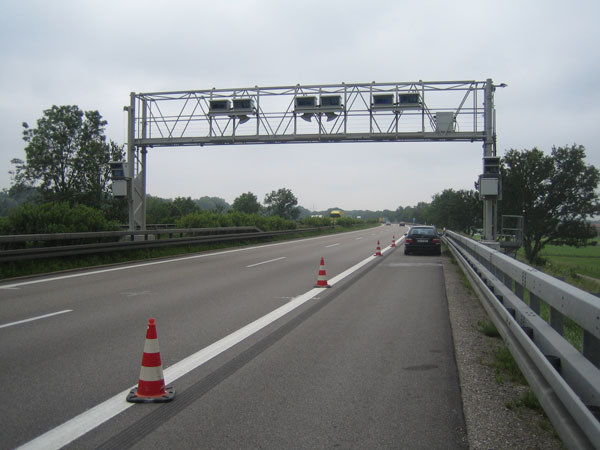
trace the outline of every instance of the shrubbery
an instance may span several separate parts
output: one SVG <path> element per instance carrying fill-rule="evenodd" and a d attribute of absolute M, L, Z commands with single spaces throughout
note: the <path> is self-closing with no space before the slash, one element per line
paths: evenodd
<path fill-rule="evenodd" d="M 8 216 L 0 218 L 0 234 L 38 234 L 109 231 L 120 229 L 116 222 L 108 221 L 102 211 L 79 204 L 72 206 L 65 202 L 57 203 L 32 204 L 26 203 L 12 210 Z M 265 216 L 258 214 L 249 214 L 238 211 L 231 211 L 224 214 L 211 211 L 192 212 L 174 221 L 177 228 L 206 228 L 254 226 L 264 231 L 294 230 L 298 228 L 298 222 L 284 219 L 278 216 Z M 328 217 L 306 217 L 299 223 L 303 226 L 313 228 L 333 225 Z M 363 222 L 362 220 L 345 217 L 336 220 L 336 226 L 349 227 Z"/>
<path fill-rule="evenodd" d="M 337 225 L 335 226 L 347 227 L 351 227 L 355 225 L 364 222 L 360 219 L 356 219 L 348 217 L 343 217 L 336 219 L 335 223 Z"/>
<path fill-rule="evenodd" d="M 40 234 L 86 232 L 110 231 L 119 229 L 118 224 L 108 221 L 101 211 L 84 205 L 78 204 L 71 206 L 66 202 L 34 204 L 27 203 L 18 208 L 13 209 L 9 214 L 0 221 L 0 234 Z"/>
<path fill-rule="evenodd" d="M 308 227 L 320 227 L 331 226 L 332 224 L 329 218 L 325 217 L 306 217 L 301 220 L 302 224 Z"/>
<path fill-rule="evenodd" d="M 264 231 L 291 230 L 298 228 L 296 222 L 283 219 L 277 216 L 270 216 L 266 217 L 258 214 L 247 214 L 237 211 L 230 212 L 226 214 L 221 214 L 204 210 L 203 212 L 189 214 L 175 221 L 177 228 L 197 228 L 230 227 L 255 226 Z"/>
<path fill-rule="evenodd" d="M 356 219 L 349 217 L 345 217 L 337 218 L 333 223 L 330 218 L 326 217 L 306 217 L 301 221 L 305 226 L 310 227 L 322 227 L 334 225 L 344 227 L 351 227 L 358 224 L 363 224 L 366 222 L 361 219 Z"/>

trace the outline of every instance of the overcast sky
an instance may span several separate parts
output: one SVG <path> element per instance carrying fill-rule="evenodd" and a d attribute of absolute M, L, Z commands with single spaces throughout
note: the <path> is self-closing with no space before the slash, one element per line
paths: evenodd
<path fill-rule="evenodd" d="M 600 3 L 596 0 L 409 1 L 251 0 L 140 0 L 99 1 L 71 0 L 0 0 L 0 24 L 0 189 L 10 187 L 11 158 L 25 158 L 21 122 L 35 123 L 51 105 L 78 105 L 81 110 L 98 110 L 107 121 L 106 136 L 122 145 L 126 140 L 126 117 L 122 107 L 129 103 L 129 93 L 260 86 L 436 80 L 492 80 L 509 86 L 495 92 L 499 157 L 507 150 L 539 148 L 549 153 L 552 147 L 576 143 L 587 147 L 587 162 L 600 168 Z M 482 169 L 482 143 L 355 143 L 337 144 L 192 147 L 149 150 L 147 192 L 163 198 L 217 196 L 231 203 L 241 193 L 252 192 L 262 201 L 266 193 L 283 187 L 291 189 L 303 207 L 320 211 L 332 207 L 379 210 L 415 205 L 448 188 L 471 189 Z"/>

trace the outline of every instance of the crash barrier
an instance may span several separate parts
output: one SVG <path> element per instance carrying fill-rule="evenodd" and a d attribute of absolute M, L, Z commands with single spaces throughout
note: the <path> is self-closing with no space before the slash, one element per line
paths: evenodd
<path fill-rule="evenodd" d="M 581 290 L 522 263 L 488 246 L 448 230 L 444 240 L 471 281 L 483 305 L 564 443 L 570 448 L 600 449 L 600 298 Z M 569 320 L 581 329 L 581 352 L 563 337 L 564 325 Z M 540 314 L 542 310 L 549 310 L 549 321 L 544 320 Z"/>
<path fill-rule="evenodd" d="M 308 228 L 265 232 L 256 227 L 217 227 L 211 228 L 173 229 L 101 232 L 16 235 L 6 235 L 0 236 L 0 262 L 80 255 L 109 252 L 172 246 L 190 245 L 225 241 L 268 238 L 283 235 L 318 231 L 328 229 L 332 227 Z M 9 248 L 16 245 L 25 248 Z M 54 244 L 52 247 L 42 245 Z"/>

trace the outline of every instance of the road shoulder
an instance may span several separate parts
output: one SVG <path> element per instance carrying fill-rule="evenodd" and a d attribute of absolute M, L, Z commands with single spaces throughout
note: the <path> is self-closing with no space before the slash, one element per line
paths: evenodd
<path fill-rule="evenodd" d="M 524 407 L 507 408 L 519 398 L 527 387 L 506 380 L 500 385 L 496 379 L 495 369 L 490 365 L 493 350 L 503 344 L 500 338 L 487 337 L 478 330 L 478 323 L 489 321 L 488 316 L 474 293 L 465 287 L 459 276 L 460 269 L 449 256 L 442 256 L 447 297 L 457 365 L 459 373 L 461 393 L 470 449 L 560 449 L 564 448 L 559 440 L 553 436 L 552 432 L 541 428 L 540 423 L 549 421 L 543 414 Z"/>

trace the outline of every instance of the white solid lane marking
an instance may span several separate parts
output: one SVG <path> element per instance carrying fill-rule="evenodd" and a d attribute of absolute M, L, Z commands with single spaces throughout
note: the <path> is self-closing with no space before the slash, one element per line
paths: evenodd
<path fill-rule="evenodd" d="M 72 310 L 64 310 L 62 311 L 56 312 L 40 316 L 30 318 L 14 322 L 1 325 L 0 324 L 0 328 L 3 328 L 21 324 L 37 320 L 54 316 L 74 311 Z"/>
<path fill-rule="evenodd" d="M 203 349 L 193 354 L 164 370 L 165 383 L 171 383 L 235 345 L 313 298 L 318 300 L 318 295 L 322 293 L 324 288 L 313 288 L 313 289 L 292 300 L 284 305 L 229 335 Z M 43 450 L 58 449 L 66 445 L 124 411 L 135 404 L 126 402 L 125 398 L 134 385 L 124 391 L 25 444 L 18 449 L 38 449 Z M 328 281 L 331 287 L 378 257 L 370 256 Z M 382 249 L 382 254 L 390 250 L 391 246 Z"/>
<path fill-rule="evenodd" d="M 249 268 L 265 264 L 281 260 L 287 258 L 285 257 L 281 257 L 274 259 L 257 263 L 246 266 L 248 268 Z"/>

